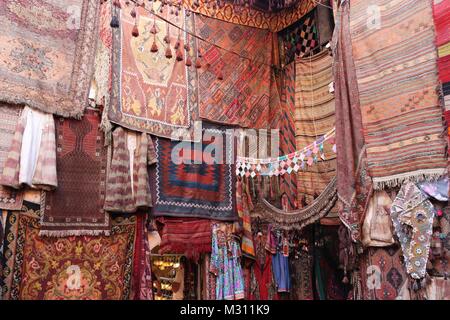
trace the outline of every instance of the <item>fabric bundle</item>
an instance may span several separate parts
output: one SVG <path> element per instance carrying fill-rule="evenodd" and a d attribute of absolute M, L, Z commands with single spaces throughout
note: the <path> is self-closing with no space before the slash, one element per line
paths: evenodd
<path fill-rule="evenodd" d="M 0 104 L 0 175 L 3 171 L 6 158 L 7 159 L 9 150 L 15 135 L 15 131 L 20 115 L 22 109 L 16 106 L 5 104 Z M 23 200 L 23 191 L 0 185 L 0 209 L 19 210 L 21 209 Z"/>
<path fill-rule="evenodd" d="M 138 133 L 119 127 L 113 131 L 113 145 L 112 149 L 113 153 L 106 181 L 106 192 L 104 210 L 114 212 L 134 212 L 141 208 L 147 208 L 152 206 L 152 202 L 150 188 L 147 166 L 156 163 L 156 155 L 152 140 L 146 133 Z"/>
<path fill-rule="evenodd" d="M 37 1 L 27 1 L 1 2 L 0 7 L 0 30 L 3 30 L 0 40 L 3 45 L 0 54 L 3 58 L 0 64 L 2 71 L 0 78 L 0 100 L 17 104 L 25 104 L 45 112 L 58 114 L 64 117 L 72 117 L 81 118 L 82 114 L 88 103 L 89 88 L 91 83 L 97 39 L 97 35 L 100 1 L 92 0 L 72 0 L 68 2 L 53 1 L 49 2 Z"/>
<path fill-rule="evenodd" d="M 350 26 L 350 1 L 341 1 L 337 9 L 336 20 L 336 26 L 333 36 L 332 44 L 334 61 L 333 70 L 335 85 L 335 92 L 336 136 L 341 138 L 336 140 L 337 156 L 337 177 L 338 209 L 340 219 L 350 231 L 352 240 L 358 242 L 361 238 L 361 225 L 372 191 L 372 182 L 368 174 L 365 142 L 362 133 L 362 116 L 354 63 L 351 49 Z"/>
<path fill-rule="evenodd" d="M 189 258 L 192 258 L 197 261 L 201 254 L 207 253 L 211 253 L 211 221 L 206 219 L 184 218 L 175 218 L 161 217 L 157 218 L 157 222 L 162 225 L 160 232 L 161 236 L 161 240 L 159 252 L 163 254 L 171 253 L 169 254 L 182 254 Z"/>
<path fill-rule="evenodd" d="M 334 96 L 329 90 L 329 84 L 333 82 L 332 63 L 332 59 L 327 50 L 309 57 L 296 59 L 295 66 L 296 75 L 295 94 L 295 122 L 297 150 L 309 145 L 315 141 L 320 137 L 331 130 L 335 127 L 335 105 Z M 319 159 L 317 154 L 315 155 L 317 164 L 308 168 L 308 170 L 300 171 L 297 178 L 298 182 L 298 200 L 302 199 L 309 204 L 320 195 L 336 174 L 336 154 L 332 150 L 331 144 L 324 144 L 324 152 L 325 158 Z"/>
<path fill-rule="evenodd" d="M 446 174 L 447 160 L 445 153 L 446 142 L 441 135 L 444 130 L 437 89 L 438 83 L 432 11 L 429 1 L 415 0 L 405 0 L 393 2 L 388 0 L 357 0 L 351 2 L 350 26 L 354 59 L 360 98 L 364 137 L 367 147 L 369 173 L 373 180 L 373 184 L 376 189 L 399 186 L 406 181 L 416 182 L 427 179 L 435 179 Z"/>
<path fill-rule="evenodd" d="M 103 234 L 107 235 L 111 232 L 109 215 L 103 208 L 105 196 L 105 182 L 107 174 L 107 149 L 104 145 L 103 135 L 99 128 L 100 116 L 96 110 L 87 109 L 82 120 L 58 118 L 56 127 L 57 143 L 57 151 L 56 162 L 58 170 L 58 189 L 43 194 L 41 202 L 42 211 L 40 235 L 55 236 L 63 237 L 73 235 L 96 235 Z"/>
<path fill-rule="evenodd" d="M 0 178 L 1 185 L 12 187 L 18 189 L 23 185 L 38 189 L 50 190 L 56 188 L 58 184 L 57 180 L 56 161 L 55 124 L 52 114 L 48 114 L 40 111 L 32 109 L 26 106 L 23 110 L 16 126 L 14 136 L 6 159 L 4 163 L 3 172 Z"/>

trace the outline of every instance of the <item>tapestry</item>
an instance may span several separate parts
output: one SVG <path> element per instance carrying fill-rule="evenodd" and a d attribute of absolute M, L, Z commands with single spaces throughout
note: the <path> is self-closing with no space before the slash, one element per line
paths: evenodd
<path fill-rule="evenodd" d="M 16 106 L 5 104 L 0 104 L 0 173 L 3 172 L 4 165 L 15 134 L 15 129 L 22 109 Z M 23 197 L 22 191 L 2 186 L 0 186 L 0 209 L 18 210 L 22 207 Z"/>
<path fill-rule="evenodd" d="M 83 235 L 94 235 L 103 234 L 108 235 L 110 230 L 110 221 L 109 214 L 103 210 L 105 195 L 105 183 L 107 172 L 107 154 L 102 133 L 99 128 L 100 116 L 97 111 L 87 109 L 82 120 L 77 120 L 60 118 L 56 120 L 57 152 L 58 189 L 43 194 L 41 204 L 43 212 L 41 219 L 41 226 L 40 235 L 56 236 Z"/>
<path fill-rule="evenodd" d="M 352 241 L 359 241 L 361 236 L 361 225 L 372 191 L 372 182 L 367 173 L 367 164 L 365 144 L 362 134 L 362 124 L 360 103 L 354 63 L 352 55 L 349 21 L 350 17 L 350 6 L 349 1 L 345 1 L 337 8 L 336 25 L 332 41 L 335 102 L 336 152 L 337 179 L 338 209 L 339 216 L 344 225 L 350 230 Z"/>
<path fill-rule="evenodd" d="M 219 20 L 230 22 L 235 24 L 266 29 L 275 32 L 279 31 L 291 25 L 297 21 L 317 5 L 314 0 L 300 1 L 298 5 L 292 7 L 275 13 L 265 12 L 250 7 L 242 6 L 235 6 L 232 2 L 224 3 L 224 7 L 215 7 L 209 4 L 204 0 L 195 1 L 193 0 L 183 0 L 184 7 L 196 13 Z"/>
<path fill-rule="evenodd" d="M 281 62 L 282 65 L 287 65 L 294 61 L 296 57 L 302 57 L 305 55 L 310 53 L 312 49 L 319 45 L 318 32 L 316 25 L 316 20 L 315 18 L 316 10 L 312 10 L 311 12 L 301 18 L 299 21 L 285 29 L 280 31 L 278 34 Z"/>
<path fill-rule="evenodd" d="M 436 45 L 438 48 L 438 64 L 439 78 L 443 86 L 444 104 L 446 110 L 450 110 L 450 94 L 449 90 L 450 84 L 450 0 L 434 0 L 433 5 L 433 15 L 435 27 L 436 39 Z"/>
<path fill-rule="evenodd" d="M 385 248 L 368 248 L 366 252 L 362 255 L 361 264 L 362 298 L 364 300 L 395 300 L 400 293 L 402 287 L 408 277 L 406 270 L 401 261 L 402 254 L 399 245 L 396 245 Z"/>
<path fill-rule="evenodd" d="M 0 30 L 3 30 L 0 40 L 3 45 L 0 50 L 0 54 L 3 58 L 0 64 L 1 73 L 0 78 L 0 100 L 17 104 L 25 104 L 49 113 L 53 113 L 66 117 L 81 117 L 87 104 L 97 40 L 98 17 L 100 2 L 96 0 L 71 0 L 62 2 L 56 1 L 20 0 L 16 1 L 3 1 L 0 5 Z"/>
<path fill-rule="evenodd" d="M 334 95 L 329 90 L 329 85 L 333 82 L 332 63 L 333 60 L 327 49 L 317 54 L 304 58 L 297 58 L 295 62 L 295 120 L 296 150 L 299 150 L 309 145 L 328 132 L 335 127 L 335 106 Z M 336 154 L 332 149 L 332 144 L 324 144 L 324 158 L 318 159 L 316 165 L 310 167 L 306 170 L 299 171 L 297 175 L 298 187 L 298 196 L 299 202 L 309 204 L 320 195 L 329 183 L 336 175 Z M 334 207 L 332 211 L 336 212 L 338 208 Z"/>
<path fill-rule="evenodd" d="M 249 258 L 255 258 L 255 252 L 252 233 L 251 225 L 251 221 L 250 210 L 254 208 L 249 194 L 249 178 L 245 177 L 236 177 L 236 208 L 239 218 L 239 223 L 242 229 L 241 242 L 241 250 L 243 255 Z"/>
<path fill-rule="evenodd" d="M 314 300 L 313 287 L 313 280 L 312 276 L 313 268 L 313 260 L 311 254 L 306 251 L 301 250 L 297 250 L 293 256 L 289 257 L 289 268 L 291 275 L 291 285 L 290 298 L 293 300 Z"/>
<path fill-rule="evenodd" d="M 199 113 L 201 118 L 220 123 L 255 128 L 267 128 L 269 119 L 270 80 L 271 48 L 272 34 L 267 31 L 249 27 L 237 25 L 195 14 L 195 28 L 196 34 L 207 41 L 199 41 L 199 48 L 201 55 L 202 67 L 198 72 Z M 216 45 L 228 50 L 219 49 Z"/>
<path fill-rule="evenodd" d="M 390 213 L 396 233 L 401 245 L 407 272 L 413 279 L 423 279 L 426 275 L 426 269 L 429 256 L 432 232 L 433 222 L 435 214 L 435 210 L 432 204 L 414 183 L 404 183 L 392 204 Z"/>
<path fill-rule="evenodd" d="M 13 211 L 8 212 L 5 243 L 5 283 L 3 289 L 4 299 L 9 300 L 107 300 L 128 299 L 130 294 L 134 245 L 136 229 L 136 216 L 131 216 L 127 218 L 119 217 L 113 222 L 111 236 L 82 236 L 59 238 L 39 237 L 39 220 L 36 216 L 40 210 L 38 205 L 24 203 L 23 212 Z"/>
<path fill-rule="evenodd" d="M 156 220 L 161 226 L 160 232 L 161 236 L 161 240 L 159 252 L 161 254 L 181 254 L 197 262 L 201 254 L 211 252 L 211 220 L 206 219 L 161 217 Z"/>
<path fill-rule="evenodd" d="M 437 91 L 438 81 L 436 63 L 437 58 L 434 40 L 434 28 L 432 16 L 432 8 L 429 1 L 413 0 L 390 1 L 386 0 L 356 0 L 351 3 L 351 11 L 350 28 L 355 66 L 360 98 L 364 137 L 366 143 L 369 173 L 373 180 L 374 189 L 399 186 L 406 181 L 418 181 L 424 179 L 434 179 L 446 174 L 447 160 L 445 154 L 446 143 L 441 136 L 443 129 L 442 114 Z"/>
<path fill-rule="evenodd" d="M 155 185 L 153 213 L 156 216 L 192 217 L 222 220 L 237 220 L 234 201 L 235 188 L 232 152 L 231 147 L 223 150 L 225 139 L 229 139 L 229 133 L 217 126 L 214 128 L 204 129 L 203 141 L 196 143 L 173 141 L 166 139 L 155 138 L 155 146 L 158 160 L 154 172 Z M 214 161 L 211 157 L 213 149 L 215 150 Z M 212 142 L 213 135 L 216 140 Z"/>
<path fill-rule="evenodd" d="M 193 61 L 196 47 L 195 38 L 177 28 L 150 14 L 148 8 L 136 7 L 138 17 L 137 22 L 129 15 L 134 6 L 127 6 L 123 5 L 121 10 L 114 6 L 112 15 L 120 18 L 119 28 L 113 28 L 112 85 L 111 98 L 108 116 L 110 121 L 127 128 L 152 134 L 160 137 L 171 138 L 175 130 L 189 130 L 193 127 L 192 122 L 197 119 L 197 69 L 193 66 L 187 67 L 184 62 L 166 58 L 164 49 L 166 45 L 164 38 L 168 37 L 173 46 L 179 39 L 181 47 L 184 53 L 184 45 L 189 48 L 188 53 Z M 187 16 L 183 13 L 178 16 L 172 15 L 166 10 L 163 15 L 165 19 L 182 28 L 193 31 L 193 15 Z M 135 23 L 139 31 L 139 37 L 131 36 Z M 159 48 L 156 53 L 150 51 L 154 42 Z"/>

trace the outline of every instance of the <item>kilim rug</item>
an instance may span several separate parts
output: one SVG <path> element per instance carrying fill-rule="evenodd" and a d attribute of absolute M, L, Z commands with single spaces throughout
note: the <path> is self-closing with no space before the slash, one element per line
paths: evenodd
<path fill-rule="evenodd" d="M 187 67 L 183 61 L 176 61 L 174 51 L 171 59 L 165 58 L 165 51 L 166 45 L 163 38 L 167 35 L 167 24 L 149 13 L 147 8 L 137 7 L 137 22 L 139 33 L 139 37 L 133 37 L 132 32 L 135 22 L 130 13 L 133 7 L 123 5 L 121 10 L 112 5 L 114 16 L 120 17 L 120 27 L 113 30 L 112 82 L 111 103 L 108 114 L 109 120 L 127 128 L 156 135 L 162 137 L 170 138 L 175 130 L 192 128 L 192 122 L 197 119 L 197 69 L 193 66 Z M 195 39 L 173 26 L 169 26 L 169 35 L 172 50 L 179 36 L 182 48 L 185 44 L 189 44 L 190 48 L 189 55 L 195 64 L 194 54 L 196 50 Z M 164 10 L 164 17 L 179 27 L 193 30 L 193 14 L 189 18 L 184 14 L 177 16 L 169 14 L 169 10 Z M 159 48 L 157 53 L 152 53 L 151 48 L 154 40 Z M 158 32 L 155 36 L 151 32 L 154 24 Z"/>
<path fill-rule="evenodd" d="M 199 112 L 201 118 L 216 122 L 254 128 L 268 128 L 270 84 L 271 47 L 272 35 L 267 31 L 228 23 L 199 15 L 195 15 L 195 30 L 200 37 L 223 48 L 237 53 L 245 58 L 221 49 L 204 41 L 199 41 L 199 46 L 202 57 L 203 67 L 198 71 L 199 83 Z M 223 80 L 217 79 L 223 75 Z"/>
<path fill-rule="evenodd" d="M 361 266 L 361 275 L 363 300 L 395 300 L 399 294 L 402 286 L 408 277 L 405 267 L 402 265 L 401 260 L 402 252 L 399 246 L 395 245 L 387 248 L 370 248 L 362 255 Z"/>
<path fill-rule="evenodd" d="M 194 217 L 221 220 L 237 220 L 234 201 L 235 189 L 235 174 L 232 163 L 233 156 L 229 147 L 221 153 L 222 143 L 217 143 L 218 139 L 225 141 L 226 135 L 224 129 L 216 126 L 215 129 L 208 129 L 206 133 L 220 137 L 214 142 L 204 136 L 204 142 L 194 143 L 184 142 L 185 150 L 179 148 L 179 141 L 173 141 L 166 139 L 155 139 L 155 145 L 158 161 L 154 173 L 155 184 L 153 212 L 155 216 Z M 213 148 L 217 148 L 215 158 L 221 160 L 223 164 L 207 164 L 201 157 L 204 150 L 205 155 L 210 155 Z M 177 156 L 185 162 L 178 164 L 172 161 L 172 153 Z"/>
<path fill-rule="evenodd" d="M 327 50 L 314 55 L 303 58 L 297 58 L 295 62 L 295 132 L 298 151 L 312 143 L 335 127 L 335 103 L 333 93 L 329 93 L 329 84 L 333 82 L 332 63 L 332 58 Z M 324 150 L 325 159 L 318 159 L 317 163 L 303 171 L 299 171 L 297 176 L 298 186 L 298 199 L 304 199 L 309 204 L 321 193 L 336 175 L 336 154 L 333 152 L 331 143 L 324 143 Z M 332 210 L 337 211 L 336 206 Z"/>
<path fill-rule="evenodd" d="M 5 283 L 3 287 L 4 300 L 107 300 L 128 299 L 130 294 L 134 245 L 136 229 L 136 215 L 128 218 L 117 217 L 113 223 L 111 236 L 85 236 L 58 238 L 39 237 L 39 205 L 24 203 L 24 212 L 10 211 L 7 218 L 5 245 Z"/>
<path fill-rule="evenodd" d="M 338 214 L 344 225 L 350 230 L 352 241 L 359 241 L 361 236 L 361 225 L 372 191 L 372 182 L 367 173 L 367 162 L 364 138 L 361 133 L 362 129 L 361 111 L 354 64 L 351 48 L 351 42 L 349 24 L 350 5 L 348 0 L 340 3 L 336 11 L 336 26 L 332 40 L 333 60 L 333 68 L 335 92 L 336 142 L 337 151 L 336 156 L 337 167 L 340 169 L 336 171 L 337 182 L 338 204 Z"/>
<path fill-rule="evenodd" d="M 88 103 L 88 96 L 92 74 L 97 38 L 99 0 L 42 1 L 34 0 L 19 0 L 17 1 L 1 1 L 0 6 L 0 28 L 3 32 L 0 38 L 2 45 L 0 52 L 2 59 L 0 63 L 0 100 L 18 104 L 25 104 L 49 113 L 53 113 L 66 117 L 81 117 L 84 110 Z"/>
<path fill-rule="evenodd" d="M 281 60 L 283 66 L 293 62 L 296 56 L 303 56 L 319 45 L 318 32 L 316 25 L 315 16 L 315 9 L 303 17 L 299 21 L 278 33 Z"/>
<path fill-rule="evenodd" d="M 436 178 L 446 173 L 447 160 L 445 154 L 446 143 L 441 136 L 443 131 L 442 112 L 439 103 L 437 89 L 438 83 L 436 63 L 437 58 L 434 40 L 434 28 L 430 1 L 414 0 L 356 0 L 351 2 L 350 25 L 353 53 L 360 96 L 362 119 L 367 152 L 369 171 L 376 189 L 399 186 L 405 181 L 413 181 Z"/>
<path fill-rule="evenodd" d="M 265 12 L 245 6 L 235 6 L 232 1 L 226 2 L 222 8 L 215 7 L 209 4 L 204 0 L 195 1 L 193 0 L 183 0 L 184 6 L 193 12 L 199 13 L 201 15 L 236 24 L 264 29 L 267 29 L 273 32 L 279 31 L 291 25 L 297 21 L 317 5 L 315 0 L 308 0 L 300 1 L 299 4 L 291 8 L 274 13 L 270 12 Z M 198 2 L 198 7 L 193 4 Z"/>
<path fill-rule="evenodd" d="M 102 133 L 99 128 L 100 115 L 95 111 L 88 108 L 82 120 L 77 120 L 60 118 L 56 120 L 57 152 L 58 188 L 54 191 L 43 193 L 42 202 L 43 215 L 41 219 L 42 227 L 39 234 L 53 236 L 86 235 L 110 234 L 110 221 L 109 214 L 103 210 L 105 191 L 105 184 L 107 164 L 107 154 Z"/>
<path fill-rule="evenodd" d="M 0 172 L 3 172 L 4 164 L 14 137 L 16 125 L 20 116 L 21 108 L 17 106 L 5 104 L 0 104 Z M 23 196 L 23 192 L 15 189 L 2 186 L 0 186 L 0 209 L 19 210 L 22 206 Z"/>

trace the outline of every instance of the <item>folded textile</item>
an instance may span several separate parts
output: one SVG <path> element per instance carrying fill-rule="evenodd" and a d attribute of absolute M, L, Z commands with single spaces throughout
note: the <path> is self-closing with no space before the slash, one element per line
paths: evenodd
<path fill-rule="evenodd" d="M 3 171 L 0 177 L 0 184 L 18 189 L 23 185 L 27 185 L 33 188 L 48 190 L 56 188 L 58 184 L 57 180 L 56 161 L 55 123 L 52 114 L 45 113 L 25 106 L 17 123 L 13 140 L 10 147 L 7 158 L 4 163 Z"/>
<path fill-rule="evenodd" d="M 444 177 L 444 178 L 431 182 L 423 182 L 418 184 L 418 187 L 426 194 L 430 197 L 431 197 L 439 201 L 448 201 L 449 199 L 449 181 L 448 177 Z"/>

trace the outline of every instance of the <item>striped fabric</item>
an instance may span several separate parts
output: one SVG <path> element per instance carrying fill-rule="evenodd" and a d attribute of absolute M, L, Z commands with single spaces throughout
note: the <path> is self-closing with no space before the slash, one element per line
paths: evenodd
<path fill-rule="evenodd" d="M 149 180 L 147 166 L 156 162 L 156 154 L 151 140 L 147 134 L 143 133 L 136 133 L 118 126 L 113 133 L 113 152 L 110 169 L 108 173 L 106 189 L 106 195 L 104 209 L 108 211 L 117 212 L 134 212 L 140 207 L 152 207 L 151 196 L 149 186 Z"/>
<path fill-rule="evenodd" d="M 25 183 L 33 188 L 48 190 L 57 188 L 56 157 L 55 126 L 53 115 L 44 113 L 40 111 L 25 107 L 17 123 L 13 140 L 4 164 L 3 172 L 0 178 L 0 184 L 18 189 Z M 31 181 L 27 178 L 31 177 Z"/>
<path fill-rule="evenodd" d="M 422 0 L 352 0 L 350 6 L 350 30 L 361 104 L 362 119 L 367 150 L 369 173 L 372 178 L 375 189 L 398 186 L 407 181 L 418 181 L 424 179 L 433 179 L 446 174 L 447 159 L 445 153 L 446 142 L 441 138 L 444 129 L 437 91 L 438 81 L 436 63 L 437 56 L 434 40 L 434 31 L 431 2 Z"/>

